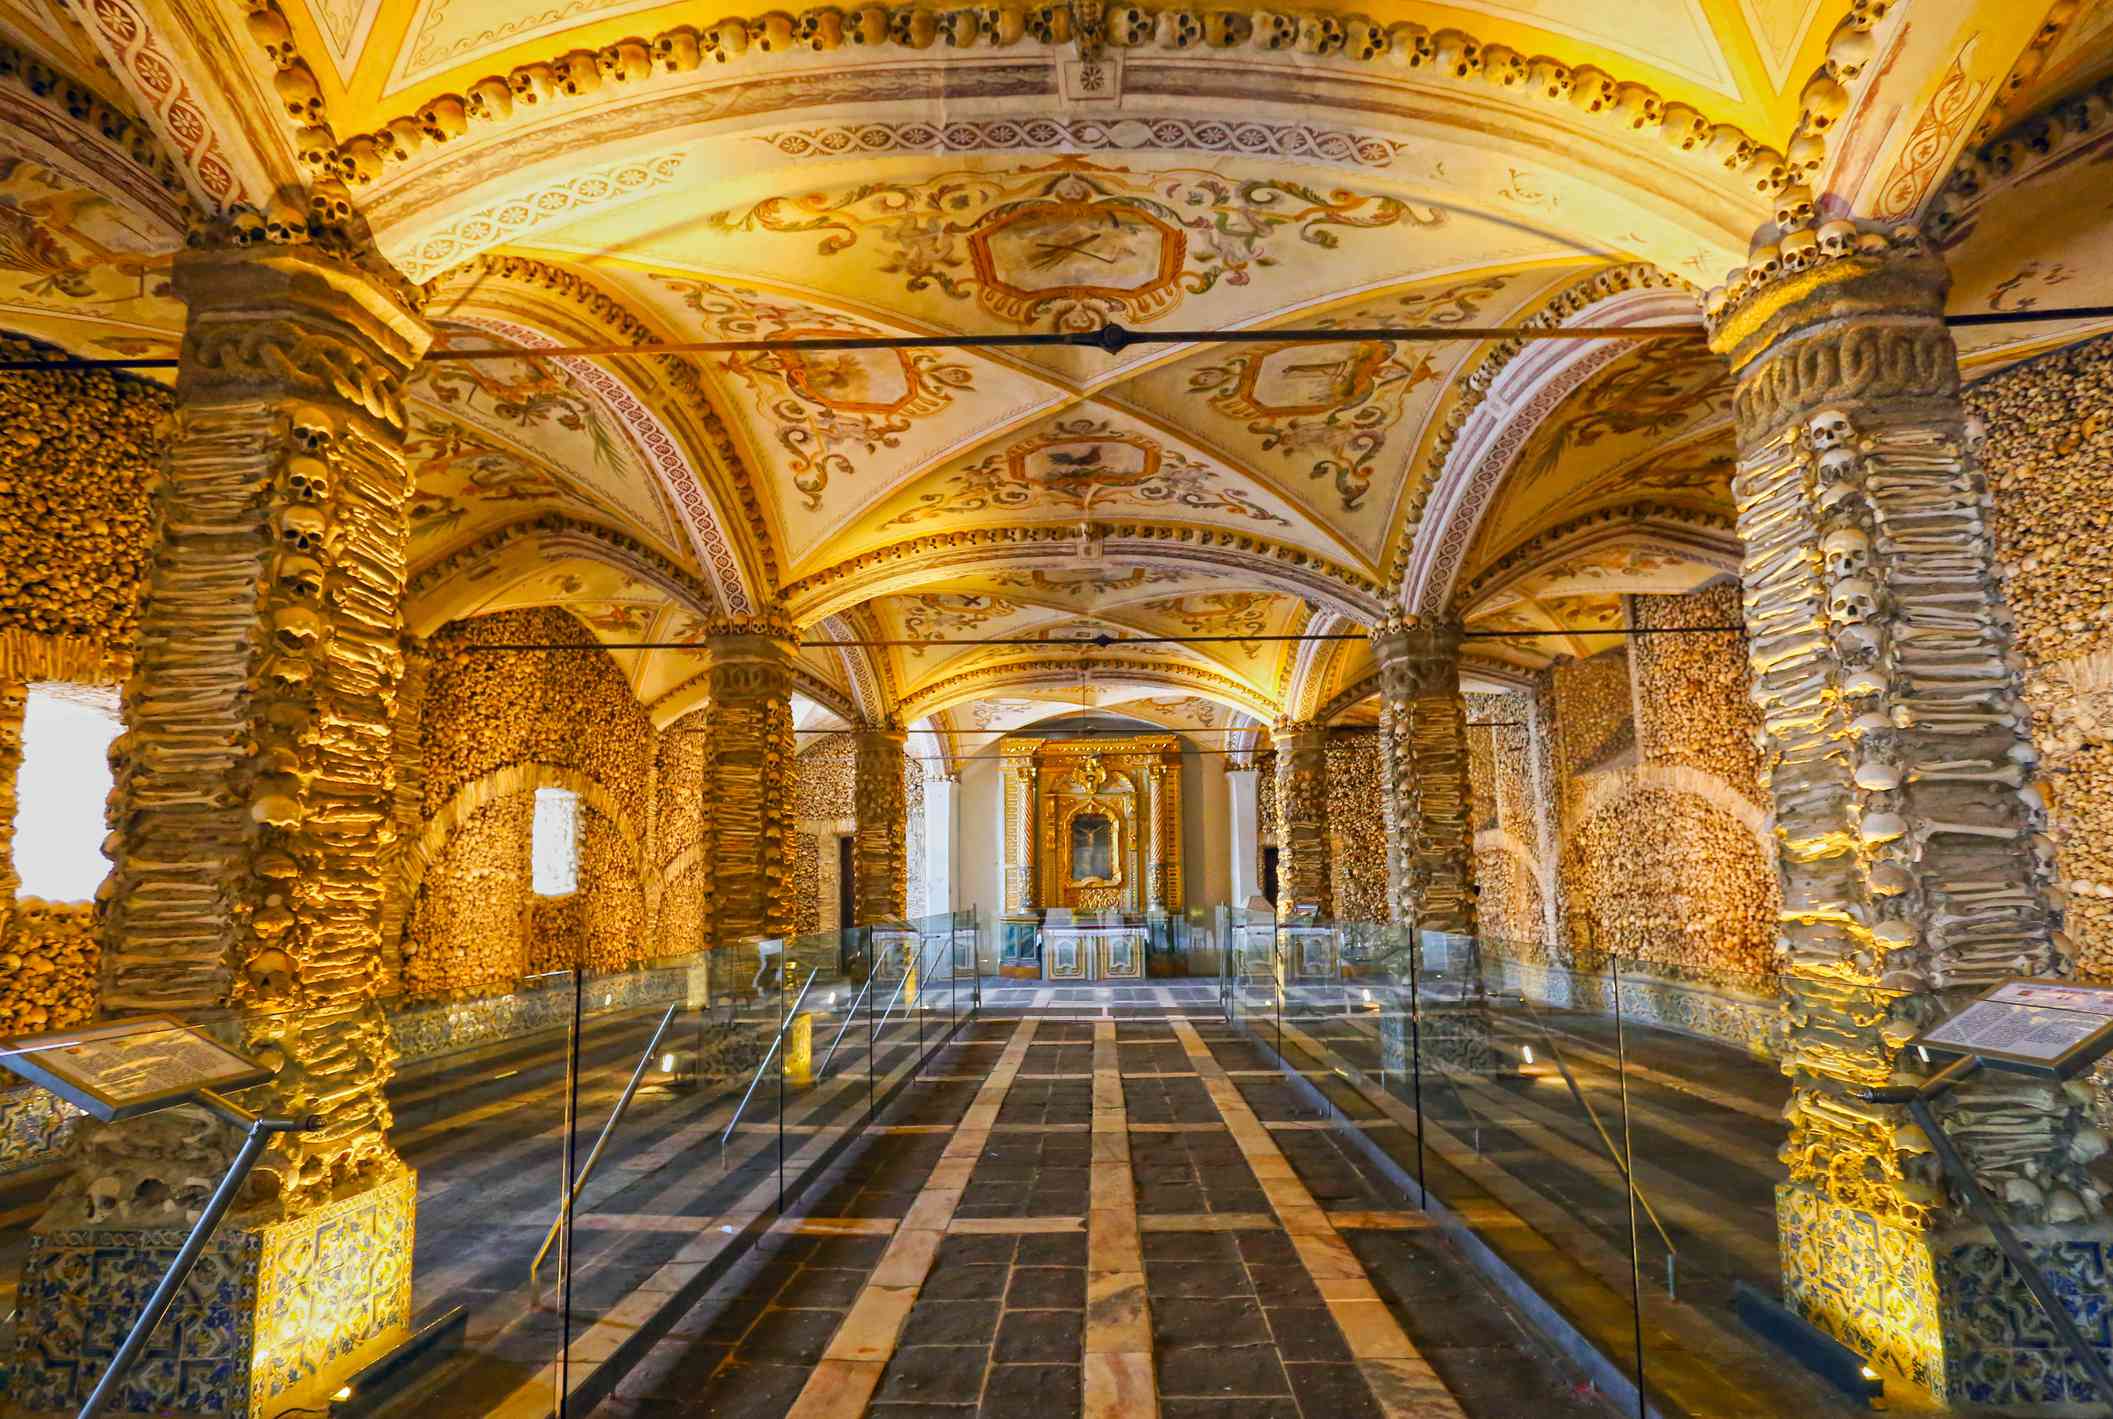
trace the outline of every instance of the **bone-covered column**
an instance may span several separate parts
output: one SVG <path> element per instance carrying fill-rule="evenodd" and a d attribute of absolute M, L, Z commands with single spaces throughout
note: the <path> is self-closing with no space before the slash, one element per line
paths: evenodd
<path fill-rule="evenodd" d="M 259 1169 L 256 1189 L 294 1211 L 401 1167 L 386 1141 L 391 1038 L 374 1000 L 383 981 L 384 868 L 396 826 L 390 725 L 403 662 L 400 646 L 409 489 L 401 383 L 431 339 L 408 288 L 309 246 L 188 249 L 177 258 L 173 282 L 189 313 L 177 390 L 176 424 L 157 497 L 160 534 L 142 604 L 138 659 L 125 692 L 126 731 L 114 747 L 113 861 L 104 926 L 104 1005 L 109 1012 L 242 1010 L 246 1045 L 280 1069 L 273 1112 L 323 1115 L 321 1130 L 281 1138 Z"/>
<path fill-rule="evenodd" d="M 905 909 L 905 865 L 908 798 L 904 781 L 906 733 L 900 726 L 890 726 L 860 728 L 855 734 L 855 835 L 853 845 L 853 925 L 902 921 Z"/>
<path fill-rule="evenodd" d="M 1278 908 L 1280 918 L 1287 918 L 1301 906 L 1316 906 L 1322 919 L 1332 916 L 1332 871 L 1327 782 L 1326 728 L 1306 722 L 1280 721 L 1271 728 L 1276 757 L 1279 859 Z"/>
<path fill-rule="evenodd" d="M 1373 648 L 1380 671 L 1380 730 L 1388 848 L 1389 906 L 1397 926 L 1469 936 L 1476 930 L 1473 831 L 1468 793 L 1468 756 L 1458 664 L 1459 628 L 1391 618 L 1373 631 Z"/>
<path fill-rule="evenodd" d="M 2010 976 L 2058 973 L 2031 749 L 1991 547 L 1980 429 L 1961 410 L 1956 350 L 1942 319 L 1947 273 L 1909 230 L 1889 237 L 1832 222 L 1788 270 L 1773 247 L 1762 252 L 1770 278 L 1710 298 L 1712 345 L 1732 361 L 1740 458 L 1734 488 L 1744 549 L 1744 611 L 1780 851 L 1790 1136 L 1782 1152 L 1790 1177 L 1778 1191 L 1788 1298 L 1841 1338 L 1878 1347 L 1877 1360 L 1958 1394 L 1969 1370 L 2005 1365 L 1985 1320 L 1957 1304 L 1947 1277 L 1992 1261 L 1986 1243 L 1945 1238 L 1963 1219 L 1923 1141 L 1898 1110 L 1860 1103 L 1851 1091 L 1923 1072 L 1901 1045 L 1984 986 Z M 2079 1101 L 2061 1087 L 1986 1076 L 1953 1097 L 1952 1129 L 1984 1183 L 2021 1222 L 2068 1223 L 2100 1210 L 2082 1169 Z"/>
<path fill-rule="evenodd" d="M 791 695 L 795 632 L 788 622 L 759 617 L 752 622 L 716 623 L 707 639 L 709 701 L 699 790 L 703 809 L 699 845 L 704 915 L 714 947 L 789 936 L 795 925 L 791 772 L 795 751 Z"/>
<path fill-rule="evenodd" d="M 215 1366 L 142 1366 L 154 1413 L 270 1412 L 323 1405 L 345 1378 L 407 1333 L 415 1182 L 389 1144 L 386 1088 L 396 1051 L 379 999 L 388 977 L 383 935 L 397 809 L 391 729 L 401 676 L 408 497 L 403 382 L 430 341 L 415 289 L 348 245 L 227 243 L 228 230 L 205 230 L 174 260 L 173 287 L 188 309 L 170 442 L 156 494 L 158 534 L 141 606 L 137 656 L 124 693 L 125 731 L 112 746 L 111 875 L 102 894 L 103 1004 L 109 1014 L 172 1013 L 224 1034 L 278 1073 L 245 1102 L 265 1114 L 319 1117 L 320 1127 L 274 1140 L 200 1270 L 216 1287 L 181 1294 L 163 1330 Z M 78 1133 L 72 1177 L 57 1191 L 32 1243 L 14 1397 L 36 1409 L 77 1408 L 94 1367 L 47 1361 L 82 1354 L 81 1316 L 100 1315 L 112 1295 L 141 1294 L 168 1264 L 163 1232 L 195 1217 L 232 1148 L 231 1131 L 188 1109 Z M 318 1267 L 319 1254 L 356 1259 L 345 1266 Z"/>

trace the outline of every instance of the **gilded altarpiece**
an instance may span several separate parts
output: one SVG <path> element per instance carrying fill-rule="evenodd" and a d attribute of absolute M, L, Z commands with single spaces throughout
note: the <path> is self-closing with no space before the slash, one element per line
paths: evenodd
<path fill-rule="evenodd" d="M 1182 905 L 1180 772 L 1181 744 L 1172 735 L 1144 735 L 1131 738 L 1097 740 L 1015 739 L 1005 746 L 1007 911 L 1059 908 L 1085 913 L 1179 910 Z"/>

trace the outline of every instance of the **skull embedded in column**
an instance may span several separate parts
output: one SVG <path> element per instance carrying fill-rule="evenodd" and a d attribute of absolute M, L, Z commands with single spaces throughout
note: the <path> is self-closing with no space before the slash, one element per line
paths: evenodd
<path fill-rule="evenodd" d="M 1829 597 L 1829 612 L 1831 620 L 1838 625 L 1859 625 L 1869 620 L 1877 611 L 1877 596 L 1875 587 L 1867 578 L 1852 575 L 1836 583 Z"/>
<path fill-rule="evenodd" d="M 1853 578 L 1862 578 L 1868 569 L 1870 548 L 1868 536 L 1859 528 L 1843 528 L 1828 534 L 1820 544 L 1829 578 L 1837 581 Z"/>
<path fill-rule="evenodd" d="M 1847 447 L 1854 435 L 1854 428 L 1846 413 L 1837 409 L 1824 409 L 1813 415 L 1807 425 L 1813 449 L 1820 452 Z"/>

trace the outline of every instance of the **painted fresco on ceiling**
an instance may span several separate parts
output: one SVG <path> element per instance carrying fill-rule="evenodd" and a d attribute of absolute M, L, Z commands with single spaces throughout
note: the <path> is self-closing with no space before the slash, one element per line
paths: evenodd
<path fill-rule="evenodd" d="M 1058 420 L 1031 435 L 943 477 L 939 490 L 918 494 L 915 505 L 885 521 L 883 527 L 910 526 L 947 516 L 1006 511 L 1103 512 L 1121 508 L 1170 507 L 1251 519 L 1263 523 L 1289 527 L 1288 520 L 1253 501 L 1245 491 L 1225 484 L 1217 470 L 1143 433 L 1121 428 L 1102 418 L 1080 417 Z"/>
<path fill-rule="evenodd" d="M 937 642 L 952 636 L 972 636 L 978 634 L 988 623 L 1018 614 L 1023 608 L 1003 598 L 975 593 L 942 592 L 915 594 L 901 599 L 902 611 L 900 622 L 905 637 Z M 920 645 L 907 648 L 910 655 L 922 659 L 928 647 Z"/>
<path fill-rule="evenodd" d="M 1267 633 L 1272 613 L 1280 607 L 1281 598 L 1271 593 L 1248 591 L 1212 591 L 1162 599 L 1140 604 L 1138 609 L 1167 616 L 1193 635 L 1252 637 Z M 1262 642 L 1250 639 L 1240 639 L 1228 643 L 1250 662 L 1262 652 Z"/>
<path fill-rule="evenodd" d="M 913 183 L 881 181 L 770 199 L 712 215 L 711 228 L 726 233 L 767 232 L 816 236 L 815 253 L 829 259 L 866 244 L 879 251 L 879 270 L 910 292 L 937 291 L 1014 328 L 1092 330 L 1109 321 L 1140 325 L 1169 316 L 1190 296 L 1253 282 L 1259 273 L 1290 260 L 1294 242 L 1323 252 L 1340 246 L 1343 231 L 1443 226 L 1447 214 L 1393 197 L 1338 188 L 1324 192 L 1281 177 L 1232 178 L 1202 168 L 1142 172 L 1069 156 L 1044 165 L 994 172 L 962 169 Z"/>
<path fill-rule="evenodd" d="M 0 157 L 0 304 L 7 308 L 10 325 L 72 345 L 84 343 L 111 355 L 164 356 L 173 354 L 185 316 L 168 283 L 172 257 L 116 203 L 85 189 L 36 162 L 17 157 Z M 80 321 L 97 326 L 79 340 Z M 56 319 L 57 325 L 37 320 L 40 315 Z"/>
<path fill-rule="evenodd" d="M 548 361 L 499 359 L 447 363 L 425 362 L 414 375 L 407 392 L 414 399 L 494 438 L 479 441 L 464 435 L 469 444 L 532 446 L 541 462 L 560 470 L 572 495 L 607 515 L 619 518 L 665 545 L 677 545 L 673 527 L 654 491 L 658 478 L 645 464 L 615 415 Z M 461 326 L 442 325 L 435 334 L 435 350 L 478 350 L 510 348 L 503 340 Z"/>
<path fill-rule="evenodd" d="M 1651 445 L 1660 445 L 1678 432 L 1729 416 L 1733 384 L 1727 363 L 1697 341 L 1645 342 L 1635 353 L 1620 358 L 1590 379 L 1535 431 L 1514 472 L 1517 490 L 1526 491 L 1558 471 L 1589 463 L 1593 466 Z"/>
<path fill-rule="evenodd" d="M 522 516 L 529 506 L 552 506 L 607 517 L 611 512 L 592 491 L 551 468 L 464 425 L 436 417 L 414 406 L 405 450 L 415 488 L 408 509 L 414 558 L 427 556 L 470 533 Z"/>
<path fill-rule="evenodd" d="M 1183 582 L 1187 576 L 1179 571 L 1133 567 L 1088 568 L 1051 571 L 1039 568 L 1024 572 L 999 574 L 989 579 L 994 585 L 1011 590 L 1028 591 L 1061 597 L 1084 597 L 1101 596 L 1151 586 Z"/>
<path fill-rule="evenodd" d="M 973 368 L 937 350 L 792 351 L 739 352 L 716 362 L 718 367 L 740 382 L 788 460 L 790 477 L 811 511 L 818 508 L 831 477 L 847 477 L 854 472 L 853 452 L 875 455 L 903 448 L 903 435 L 975 388 Z M 706 339 L 792 340 L 885 334 L 876 327 L 798 302 L 768 298 L 750 289 L 654 273 L 651 279 L 677 295 L 700 322 Z"/>
<path fill-rule="evenodd" d="M 1204 396 L 1214 411 L 1241 422 L 1264 451 L 1276 454 L 1313 479 L 1331 482 L 1345 512 L 1358 510 L 1369 491 L 1377 458 L 1411 406 L 1410 395 L 1442 376 L 1424 346 L 1369 339 L 1354 344 L 1312 343 L 1246 347 L 1187 372 L 1188 390 Z M 1393 299 L 1385 307 L 1306 321 L 1316 328 L 1387 328 L 1468 323 L 1509 281 L 1501 274 Z"/>

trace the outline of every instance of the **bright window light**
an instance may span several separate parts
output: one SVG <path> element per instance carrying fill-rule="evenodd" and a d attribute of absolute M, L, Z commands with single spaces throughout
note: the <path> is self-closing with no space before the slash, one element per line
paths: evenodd
<path fill-rule="evenodd" d="M 110 868 L 100 848 L 107 831 L 104 808 L 112 785 L 106 750 L 121 729 L 114 689 L 62 684 L 32 684 L 26 697 L 22 762 L 17 781 L 18 800 L 14 828 L 14 857 L 22 894 L 65 903 L 91 900 Z"/>
<path fill-rule="evenodd" d="M 573 791 L 548 787 L 536 789 L 532 834 L 532 889 L 536 895 L 550 897 L 569 895 L 578 890 L 578 797 Z"/>

